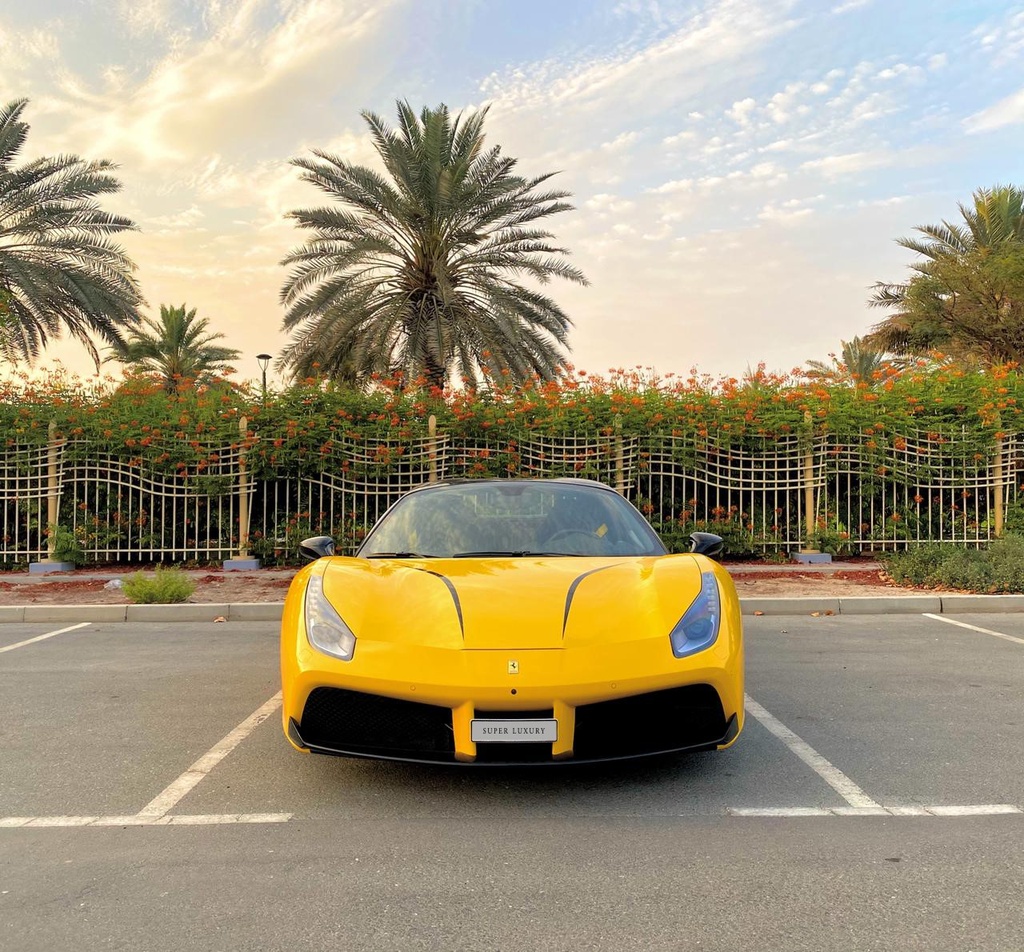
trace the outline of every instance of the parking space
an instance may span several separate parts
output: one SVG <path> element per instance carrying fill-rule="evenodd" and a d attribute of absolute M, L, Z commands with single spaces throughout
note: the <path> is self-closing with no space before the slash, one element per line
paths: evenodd
<path fill-rule="evenodd" d="M 0 625 L 6 645 L 24 644 L 0 655 L 0 740 L 4 753 L 0 769 L 0 816 L 75 816 L 135 814 L 200 755 L 277 690 L 274 625 L 152 624 L 97 623 L 32 643 L 42 625 Z"/>
<path fill-rule="evenodd" d="M 1024 752 L 1019 685 L 1024 674 L 1024 644 L 924 616 L 769 617 L 747 619 L 749 723 L 737 747 L 725 752 L 596 766 L 525 770 L 439 768 L 306 756 L 293 752 L 280 733 L 275 624 L 95 624 L 56 635 L 57 625 L 0 626 L 0 668 L 0 932 L 18 950 L 193 949 L 505 950 L 742 948 L 752 951 L 915 948 L 1019 952 L 1022 932 L 1017 904 L 1024 850 Z M 990 616 L 955 619 L 1014 637 L 1024 634 L 1024 618 Z"/>
<path fill-rule="evenodd" d="M 802 618 L 781 616 L 748 619 L 748 693 L 881 803 L 888 805 L 1022 803 L 1024 740 L 1020 697 L 1024 674 L 1024 646 L 918 615 L 878 616 Z M 1024 631 L 1024 622 L 1016 616 L 987 616 L 982 621 L 990 630 Z"/>
<path fill-rule="evenodd" d="M 747 619 L 749 720 L 739 745 L 723 753 L 551 770 L 456 769 L 301 756 L 284 743 L 272 697 L 278 688 L 275 624 L 93 624 L 34 641 L 58 629 L 39 625 L 0 625 L 4 646 L 21 645 L 0 655 L 0 728 L 5 755 L 0 770 L 0 817 L 118 817 L 153 811 L 152 800 L 162 795 L 163 814 L 187 817 L 290 815 L 296 819 L 410 817 L 709 816 L 776 811 L 796 815 L 879 807 L 898 813 L 921 808 L 1021 807 L 1023 747 L 1018 686 L 1024 677 L 1024 645 L 924 616 L 803 617 L 772 616 Z M 1024 618 L 992 615 L 958 619 L 975 626 L 1024 636 Z M 180 780 L 192 765 L 259 710 L 261 715 L 189 779 Z"/>

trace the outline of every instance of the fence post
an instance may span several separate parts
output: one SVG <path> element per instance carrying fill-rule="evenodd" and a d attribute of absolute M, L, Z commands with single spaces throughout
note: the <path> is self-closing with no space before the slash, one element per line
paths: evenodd
<path fill-rule="evenodd" d="M 259 569 L 260 561 L 250 556 L 249 551 L 249 504 L 250 490 L 247 475 L 246 449 L 245 445 L 248 434 L 247 418 L 243 415 L 239 421 L 240 447 L 238 463 L 238 483 L 239 527 L 238 552 L 236 556 L 223 562 L 224 571 Z"/>
<path fill-rule="evenodd" d="M 796 561 L 811 563 L 824 562 L 831 562 L 831 556 L 820 552 L 813 544 L 816 518 L 816 512 L 814 492 L 814 440 L 813 417 L 808 409 L 804 415 L 807 442 L 803 468 L 804 500 L 806 535 L 805 544 L 794 557 Z"/>
<path fill-rule="evenodd" d="M 616 415 L 614 419 L 615 472 L 615 487 L 617 492 L 621 495 L 625 495 L 624 454 L 624 450 L 622 434 L 622 421 L 620 415 Z"/>
<path fill-rule="evenodd" d="M 55 557 L 56 545 L 56 533 L 59 516 L 59 448 L 62 441 L 57 438 L 57 421 L 51 420 L 48 426 L 46 498 L 46 527 L 47 555 L 38 562 L 29 564 L 29 574 L 40 574 L 71 571 L 76 567 L 73 562 L 58 561 Z"/>
<path fill-rule="evenodd" d="M 431 414 L 428 418 L 428 483 L 436 483 L 438 478 L 437 469 L 437 443 L 436 436 L 437 422 L 435 414 Z"/>
<path fill-rule="evenodd" d="M 1004 442 L 1002 436 L 998 435 L 995 438 L 994 471 L 993 502 L 993 511 L 994 533 L 996 539 L 1003 534 L 1004 520 Z"/>
<path fill-rule="evenodd" d="M 59 516 L 58 477 L 58 460 L 56 436 L 56 421 L 51 420 L 48 426 L 48 446 L 47 463 L 48 467 L 47 484 L 47 555 L 46 560 L 50 562 L 54 561 L 55 531 Z"/>

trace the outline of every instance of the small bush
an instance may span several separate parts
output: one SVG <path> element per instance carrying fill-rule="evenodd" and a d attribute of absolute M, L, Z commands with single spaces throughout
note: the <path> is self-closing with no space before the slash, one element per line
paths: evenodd
<path fill-rule="evenodd" d="M 1024 593 L 1024 536 L 1012 534 L 993 542 L 987 549 L 974 550 L 947 545 L 927 545 L 889 556 L 886 561 L 887 571 L 897 583 L 984 593 Z"/>
<path fill-rule="evenodd" d="M 130 576 L 124 581 L 123 592 L 130 601 L 137 604 L 167 604 L 185 602 L 195 590 L 195 584 L 181 569 L 157 567 L 154 574 L 150 576 L 140 572 Z"/>
<path fill-rule="evenodd" d="M 85 554 L 76 536 L 70 529 L 52 522 L 48 527 L 47 534 L 49 538 L 52 550 L 51 555 L 54 561 L 72 563 L 76 566 L 80 566 L 86 562 Z"/>

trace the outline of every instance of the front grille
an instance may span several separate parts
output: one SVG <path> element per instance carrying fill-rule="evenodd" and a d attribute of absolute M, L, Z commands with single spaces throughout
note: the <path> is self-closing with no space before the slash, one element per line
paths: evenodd
<path fill-rule="evenodd" d="M 336 688 L 321 687 L 313 690 L 307 699 L 299 729 L 303 742 L 310 746 L 334 751 L 415 759 L 449 761 L 454 757 L 454 740 L 450 708 L 424 704 Z"/>
<path fill-rule="evenodd" d="M 494 743 L 478 742 L 476 746 L 476 762 L 492 764 L 522 764 L 552 762 L 552 744 L 527 742 L 517 743 Z M 555 715 L 552 708 L 542 710 L 488 711 L 476 709 L 474 715 L 476 719 L 512 719 L 516 720 L 549 719 Z"/>
<path fill-rule="evenodd" d="M 717 691 L 709 685 L 692 685 L 581 706 L 576 709 L 574 759 L 596 759 L 633 756 L 713 745 L 722 739 L 727 729 L 727 723 Z"/>

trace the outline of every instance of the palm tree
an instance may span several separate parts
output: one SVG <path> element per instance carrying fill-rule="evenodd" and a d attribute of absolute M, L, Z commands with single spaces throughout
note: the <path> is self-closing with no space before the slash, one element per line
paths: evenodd
<path fill-rule="evenodd" d="M 37 358 L 50 339 L 60 336 L 62 329 L 85 346 L 99 367 L 99 357 L 92 334 L 114 346 L 122 341 L 122 330 L 138 325 L 141 299 L 133 274 L 134 265 L 123 250 L 108 237 L 135 227 L 129 219 L 101 211 L 96 197 L 120 190 L 120 184 L 111 173 L 115 166 L 104 160 L 89 162 L 72 155 L 38 158 L 16 167 L 13 163 L 26 141 L 29 125 L 19 119 L 28 101 L 21 98 L 0 109 L 0 294 L 5 306 L 4 343 L 10 353 L 30 362 Z"/>
<path fill-rule="evenodd" d="M 184 303 L 180 308 L 161 305 L 159 321 L 148 318 L 143 319 L 143 327 L 132 331 L 127 342 L 113 349 L 115 359 L 122 363 L 134 366 L 143 372 L 157 376 L 166 392 L 175 392 L 180 386 L 213 383 L 219 374 L 231 372 L 228 363 L 239 356 L 239 351 L 212 344 L 223 338 L 223 334 L 208 332 L 208 319 L 197 317 L 196 308 L 186 311 Z"/>
<path fill-rule="evenodd" d="M 959 205 L 963 224 L 943 221 L 941 225 L 919 226 L 916 230 L 925 238 L 900 238 L 898 243 L 922 256 L 924 260 L 910 266 L 915 273 L 903 284 L 878 283 L 868 304 L 895 312 L 875 326 L 867 341 L 874 346 L 900 354 L 923 354 L 936 349 L 989 364 L 1024 360 L 1024 188 L 999 186 L 975 191 L 973 206 Z"/>
<path fill-rule="evenodd" d="M 585 275 L 562 259 L 569 252 L 550 243 L 553 235 L 534 223 L 570 208 L 567 191 L 538 191 L 554 173 L 526 179 L 515 174 L 516 160 L 502 155 L 499 147 L 484 148 L 483 124 L 488 109 L 452 118 L 445 104 L 416 115 L 407 102 L 399 102 L 397 131 L 372 112 L 362 112 L 388 176 L 321 150 L 293 161 L 305 180 L 317 186 L 337 204 L 289 213 L 312 236 L 282 262 L 292 267 L 280 296 L 287 309 L 283 327 L 293 335 L 283 361 L 297 375 L 321 374 L 361 379 L 375 372 L 403 371 L 412 380 L 423 374 L 432 385 L 446 386 L 453 371 L 475 386 L 484 372 L 522 380 L 534 373 L 548 380 L 556 375 L 572 321 L 552 299 L 518 281 L 522 276 L 542 285 L 556 277 L 586 285 Z"/>
<path fill-rule="evenodd" d="M 842 347 L 840 360 L 833 356 L 831 362 L 812 360 L 807 361 L 806 376 L 823 382 L 847 386 L 855 386 L 859 383 L 870 385 L 874 382 L 875 374 L 891 363 L 884 350 L 879 350 L 867 344 L 862 338 L 856 336 L 850 341 L 841 341 Z"/>

